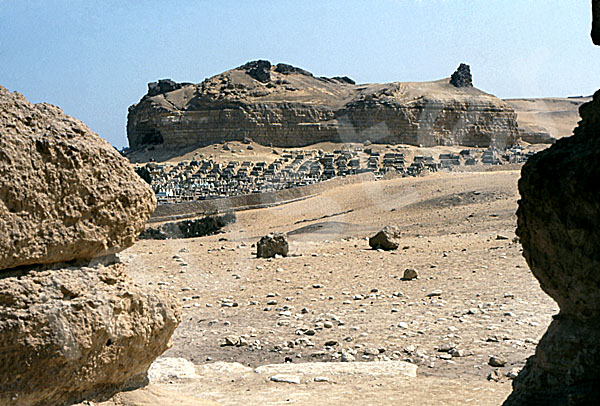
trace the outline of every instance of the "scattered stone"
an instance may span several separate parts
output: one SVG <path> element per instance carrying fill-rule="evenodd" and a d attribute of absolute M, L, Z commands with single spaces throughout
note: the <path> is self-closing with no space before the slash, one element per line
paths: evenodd
<path fill-rule="evenodd" d="M 257 257 L 262 258 L 272 258 L 276 255 L 287 256 L 289 248 L 287 238 L 284 234 L 280 233 L 273 233 L 263 237 L 258 241 L 257 246 Z"/>
<path fill-rule="evenodd" d="M 341 357 L 341 361 L 344 362 L 354 362 L 355 360 L 355 356 L 350 353 L 346 351 L 343 351 Z"/>
<path fill-rule="evenodd" d="M 401 234 L 398 228 L 394 226 L 386 226 L 379 232 L 369 239 L 369 244 L 371 248 L 376 249 L 391 250 L 395 250 L 399 247 L 399 243 L 398 239 L 400 238 Z"/>
<path fill-rule="evenodd" d="M 231 335 L 226 337 L 225 337 L 222 344 L 221 345 L 222 347 L 227 346 L 240 346 L 240 341 L 239 337 Z"/>
<path fill-rule="evenodd" d="M 502 374 L 500 370 L 497 369 L 490 372 L 487 377 L 488 380 L 496 382 L 500 382 L 502 378 Z"/>
<path fill-rule="evenodd" d="M 417 278 L 418 276 L 418 274 L 416 270 L 412 268 L 408 268 L 404 270 L 403 278 L 401 279 L 406 280 L 412 280 Z"/>
<path fill-rule="evenodd" d="M 299 376 L 278 374 L 280 375 L 275 375 L 270 377 L 270 380 L 274 382 L 288 383 L 293 384 L 299 384 L 300 380 Z"/>
<path fill-rule="evenodd" d="M 518 375 L 520 371 L 519 368 L 513 368 L 505 375 L 510 379 L 515 379 Z"/>
<path fill-rule="evenodd" d="M 506 361 L 503 359 L 497 357 L 491 356 L 488 362 L 488 363 L 490 366 L 495 367 L 503 367 L 506 365 Z"/>
<path fill-rule="evenodd" d="M 427 294 L 427 297 L 435 297 L 443 295 L 441 290 L 435 290 Z"/>

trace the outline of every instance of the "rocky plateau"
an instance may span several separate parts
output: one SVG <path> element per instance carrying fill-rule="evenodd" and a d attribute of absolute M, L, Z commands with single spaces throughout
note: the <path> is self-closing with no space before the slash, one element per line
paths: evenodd
<path fill-rule="evenodd" d="M 451 78 L 428 82 L 398 82 L 378 84 L 357 84 L 348 77 L 317 77 L 305 70 L 283 63 L 272 65 L 269 61 L 257 60 L 208 78 L 199 84 L 178 83 L 165 79 L 149 84 L 147 94 L 136 104 L 129 108 L 127 130 L 129 145 L 134 150 L 158 144 L 171 149 L 191 148 L 219 142 L 251 140 L 263 145 L 286 147 L 304 146 L 326 141 L 349 142 L 401 143 L 419 146 L 455 145 L 503 148 L 518 141 L 519 135 L 516 114 L 509 104 L 472 86 L 472 79 L 469 67 L 463 63 Z"/>

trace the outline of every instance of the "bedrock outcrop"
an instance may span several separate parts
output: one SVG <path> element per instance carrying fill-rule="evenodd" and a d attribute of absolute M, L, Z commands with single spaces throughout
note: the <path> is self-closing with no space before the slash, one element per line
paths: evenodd
<path fill-rule="evenodd" d="M 398 143 L 428 146 L 442 145 L 487 146 L 505 147 L 518 141 L 517 123 L 514 111 L 507 103 L 472 86 L 469 66 L 462 64 L 453 76 L 452 85 L 450 78 L 429 82 L 398 82 L 379 84 L 357 84 L 348 77 L 317 77 L 306 70 L 282 63 L 273 66 L 269 61 L 252 61 L 241 66 L 209 78 L 198 84 L 178 84 L 165 80 L 149 84 L 149 92 L 136 104 L 129 108 L 127 130 L 130 147 L 135 150 L 153 144 L 161 144 L 166 148 L 185 148 L 201 146 L 219 142 L 250 139 L 261 144 L 285 147 L 302 146 L 324 141 Z"/>
<path fill-rule="evenodd" d="M 519 187 L 521 198 L 519 205 L 517 233 L 522 243 L 524 255 L 535 277 L 539 280 L 541 288 L 557 302 L 560 309 L 536 349 L 535 355 L 528 359 L 524 368 L 513 383 L 513 392 L 504 405 L 583 405 L 600 404 L 600 370 L 600 259 L 600 192 L 598 186 L 600 173 L 600 91 L 597 91 L 592 101 L 580 107 L 581 120 L 572 137 L 560 139 L 551 147 L 533 156 L 523 167 Z"/>
<path fill-rule="evenodd" d="M 46 103 L 32 104 L 17 92 L 12 93 L 0 85 L 0 270 L 29 264 L 46 264 L 81 259 L 88 259 L 117 252 L 132 245 L 156 206 L 156 199 L 150 187 L 137 176 L 128 162 L 107 142 L 94 133 L 82 122 L 63 113 L 60 108 Z"/>
<path fill-rule="evenodd" d="M 519 187 L 521 198 L 519 204 L 517 233 L 523 246 L 523 253 L 535 277 L 539 280 L 541 288 L 558 303 L 560 310 L 537 346 L 535 354 L 527 360 L 526 365 L 513 382 L 513 391 L 504 403 L 505 406 L 540 405 L 585 405 L 600 404 L 600 370 L 600 253 L 600 190 L 597 185 L 600 173 L 600 90 L 598 90 L 591 101 L 582 105 L 579 110 L 582 118 L 571 137 L 561 139 L 548 149 L 533 156 L 523 167 Z M 600 39 L 597 32 L 600 15 L 598 0 L 592 0 L 593 21 L 592 38 L 597 43 Z"/>
<path fill-rule="evenodd" d="M 62 405 L 92 397 L 110 395 L 121 389 L 138 386 L 145 381 L 147 371 L 153 360 L 169 347 L 169 340 L 179 321 L 180 311 L 174 300 L 159 292 L 149 292 L 135 284 L 125 276 L 122 263 L 107 266 L 85 267 L 65 267 L 11 271 L 4 272 L 0 280 L 0 383 L 0 405 Z"/>

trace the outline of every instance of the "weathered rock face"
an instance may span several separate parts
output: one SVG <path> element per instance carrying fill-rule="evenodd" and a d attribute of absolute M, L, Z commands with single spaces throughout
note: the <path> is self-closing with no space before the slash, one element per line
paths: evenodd
<path fill-rule="evenodd" d="M 396 250 L 399 246 L 400 231 L 394 226 L 386 226 L 372 237 L 369 238 L 369 244 L 371 248 L 376 249 L 392 250 Z"/>
<path fill-rule="evenodd" d="M 0 280 L 0 380 L 0 405 L 56 405 L 69 404 L 87 398 L 110 396 L 119 390 L 138 384 L 146 379 L 146 372 L 153 360 L 169 347 L 169 340 L 180 319 L 180 311 L 173 300 L 158 292 L 149 294 L 133 283 L 123 273 L 123 264 L 107 266 L 10 271 L 3 273 Z"/>
<path fill-rule="evenodd" d="M 522 198 L 519 203 L 517 233 L 521 240 L 525 258 L 543 290 L 556 300 L 561 308 L 537 346 L 535 355 L 529 358 L 523 370 L 513 382 L 513 393 L 505 400 L 504 406 L 531 405 L 583 405 L 600 404 L 600 372 L 598 368 L 600 361 L 600 227 L 600 193 L 597 185 L 600 172 L 600 90 L 595 93 L 592 101 L 580 106 L 581 120 L 572 137 L 560 139 L 552 147 L 533 156 L 523 167 L 519 187 Z M 597 0 L 592 0 L 594 23 L 591 37 L 599 43 L 598 30 L 600 7 Z"/>
<path fill-rule="evenodd" d="M 533 156 L 523 167 L 519 188 L 522 197 L 519 204 L 517 233 L 521 240 L 525 258 L 543 290 L 556 300 L 560 307 L 560 313 L 556 316 L 538 346 L 535 355 L 528 360 L 526 366 L 513 383 L 513 392 L 504 405 L 583 405 L 600 404 L 600 373 L 598 369 L 600 362 L 600 218 L 600 194 L 598 186 L 600 175 L 600 92 L 597 91 L 592 102 L 581 105 L 580 112 L 582 119 L 573 136 L 559 140 L 552 147 Z"/>
<path fill-rule="evenodd" d="M 289 248 L 289 244 L 285 235 L 281 233 L 273 233 L 263 237 L 258 241 L 257 246 L 257 258 L 271 258 L 276 255 L 287 256 Z"/>
<path fill-rule="evenodd" d="M 85 124 L 64 114 L 60 108 L 45 103 L 33 105 L 18 93 L 11 93 L 0 85 L 0 270 L 24 265 L 61 262 L 76 259 L 88 259 L 113 253 L 132 245 L 156 206 L 156 200 L 150 187 L 137 176 L 127 161 L 112 146 L 92 132 Z"/>
<path fill-rule="evenodd" d="M 186 148 L 206 145 L 218 142 L 250 139 L 261 144 L 285 147 L 302 146 L 324 141 L 398 143 L 428 146 L 442 145 L 489 146 L 501 147 L 515 143 L 518 139 L 516 116 L 512 108 L 506 103 L 473 87 L 468 66 L 461 64 L 454 80 L 459 87 L 451 84 L 449 79 L 419 83 L 357 84 L 347 77 L 326 78 L 313 76 L 310 72 L 285 64 L 272 65 L 267 61 L 254 61 L 194 84 L 170 85 L 174 90 L 158 94 L 149 93 L 129 109 L 127 129 L 130 148 L 137 149 L 152 144 L 162 144 L 167 148 Z"/>
<path fill-rule="evenodd" d="M 66 115 L 57 107 L 46 104 L 31 105 L 18 93 L 12 94 L 0 86 L 0 271 L 0 404 L 29 405 L 66 405 L 79 400 L 109 396 L 119 390 L 142 383 L 151 362 L 168 348 L 171 335 L 179 322 L 180 311 L 176 301 L 162 294 L 145 292 L 125 277 L 122 264 L 101 265 L 82 267 L 64 265 L 66 261 L 86 262 L 100 256 L 95 262 L 111 260 L 107 254 L 118 252 L 132 244 L 157 204 L 153 192 L 118 152 L 79 121 Z"/>

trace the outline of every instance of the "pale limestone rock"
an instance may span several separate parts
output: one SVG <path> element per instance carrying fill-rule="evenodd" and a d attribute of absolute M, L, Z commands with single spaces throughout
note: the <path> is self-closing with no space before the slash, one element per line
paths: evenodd
<path fill-rule="evenodd" d="M 95 134 L 82 122 L 64 114 L 60 108 L 46 103 L 32 105 L 20 93 L 11 93 L 0 85 L 0 270 L 24 265 L 57 263 L 77 259 L 89 260 L 95 257 L 114 253 L 131 246 L 156 206 L 156 199 L 151 189 L 133 170 L 129 163 L 107 142 Z"/>

